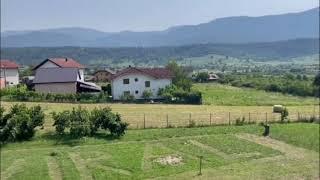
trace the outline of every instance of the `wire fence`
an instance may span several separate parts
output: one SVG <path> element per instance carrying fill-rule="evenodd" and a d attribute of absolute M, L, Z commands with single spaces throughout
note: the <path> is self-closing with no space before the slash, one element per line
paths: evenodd
<path fill-rule="evenodd" d="M 265 123 L 272 122 L 281 122 L 281 115 L 278 113 L 263 112 L 257 113 L 258 112 L 250 113 L 252 112 L 244 113 L 226 112 L 220 113 L 222 112 L 217 113 L 211 112 L 213 113 L 139 113 L 126 113 L 121 115 L 123 120 L 129 123 L 129 128 L 132 129 L 157 128 L 180 127 L 200 126 L 221 125 L 233 125 L 239 123 L 248 123 L 246 124 L 265 122 Z M 319 114 L 310 113 L 290 112 L 288 120 L 292 121 L 296 121 L 310 119 L 312 118 L 319 119 Z"/>

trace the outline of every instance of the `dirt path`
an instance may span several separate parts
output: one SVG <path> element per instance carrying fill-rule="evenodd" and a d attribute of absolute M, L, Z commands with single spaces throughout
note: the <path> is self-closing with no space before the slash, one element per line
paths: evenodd
<path fill-rule="evenodd" d="M 88 167 L 86 165 L 86 161 L 82 159 L 78 153 L 69 153 L 69 155 L 77 169 L 80 174 L 81 179 L 86 180 L 92 180 L 92 178 L 91 174 L 88 169 Z"/>
<path fill-rule="evenodd" d="M 151 144 L 147 143 L 145 143 L 144 148 L 143 161 L 142 159 L 141 168 L 144 170 L 148 170 L 152 168 L 152 165 L 150 159 L 152 157 L 151 154 L 152 147 L 151 149 Z"/>
<path fill-rule="evenodd" d="M 23 171 L 24 169 L 25 164 L 25 160 L 23 159 L 18 159 L 14 161 L 5 171 L 1 172 L 1 176 L 0 176 L 1 178 L 0 179 L 3 180 L 9 179 L 11 176 L 17 173 L 19 173 Z"/>
<path fill-rule="evenodd" d="M 287 144 L 281 141 L 276 140 L 269 137 L 264 137 L 251 134 L 237 134 L 236 136 L 241 139 L 242 139 L 256 143 L 261 145 L 266 146 L 279 151 L 281 152 L 286 156 L 290 158 L 299 159 L 303 159 L 308 154 L 315 154 L 317 153 L 306 149 L 297 147 L 292 145 Z"/>
<path fill-rule="evenodd" d="M 53 180 L 62 180 L 63 178 L 61 169 L 58 164 L 57 160 L 55 158 L 50 156 L 49 158 L 48 156 L 47 162 L 49 173 L 50 178 Z"/>

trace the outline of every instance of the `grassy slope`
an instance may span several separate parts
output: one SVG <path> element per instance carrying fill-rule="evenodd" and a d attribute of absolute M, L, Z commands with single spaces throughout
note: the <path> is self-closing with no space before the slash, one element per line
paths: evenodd
<path fill-rule="evenodd" d="M 239 88 L 212 83 L 206 84 L 195 84 L 194 89 L 200 90 L 203 94 L 203 103 L 209 105 L 215 105 L 248 106 L 269 106 L 279 104 L 290 106 L 296 106 L 311 105 L 315 104 L 314 98 L 305 98 L 288 95 L 286 95 L 279 93 L 274 93 L 250 89 Z"/>
<path fill-rule="evenodd" d="M 59 174 L 66 179 L 77 179 L 90 176 L 96 179 L 113 179 L 117 178 L 124 179 L 133 179 L 152 178 L 162 176 L 168 176 L 185 178 L 191 175 L 195 177 L 198 167 L 198 155 L 204 156 L 204 176 L 218 170 L 219 176 L 227 177 L 235 173 L 243 176 L 248 170 L 253 169 L 252 173 L 257 173 L 261 178 L 280 177 L 287 177 L 295 173 L 300 177 L 313 177 L 317 167 L 307 159 L 302 161 L 283 159 L 279 162 L 276 157 L 283 154 L 277 150 L 235 137 L 236 133 L 247 133 L 260 134 L 263 130 L 260 126 L 252 125 L 250 126 L 224 126 L 200 128 L 130 130 L 122 139 L 112 140 L 107 136 L 102 135 L 95 138 L 85 138 L 78 140 L 57 137 L 49 133 L 39 133 L 32 141 L 21 143 L 8 144 L 2 148 L 1 159 L 1 169 L 2 177 L 6 176 L 15 179 L 32 179 L 36 178 L 49 179 L 51 174 Z M 283 125 L 273 124 L 271 128 L 271 137 L 278 139 L 287 143 L 313 150 L 319 151 L 319 138 L 318 124 L 306 124 L 296 123 Z M 177 155 L 183 157 L 183 164 L 175 166 L 167 166 L 156 163 L 155 159 L 167 155 Z M 48 168 L 47 164 L 51 159 L 55 159 L 58 169 Z M 207 148 L 202 148 L 191 143 L 191 141 L 197 141 L 207 146 Z M 262 158 L 270 158 L 278 161 L 265 163 Z M 280 164 L 286 164 L 285 169 L 277 169 Z M 56 152 L 57 156 L 50 156 L 50 152 Z M 213 153 L 211 148 L 221 153 Z M 225 159 L 223 154 L 230 158 Z M 318 158 L 311 156 L 314 160 Z M 178 173 L 187 173 L 187 175 Z"/>

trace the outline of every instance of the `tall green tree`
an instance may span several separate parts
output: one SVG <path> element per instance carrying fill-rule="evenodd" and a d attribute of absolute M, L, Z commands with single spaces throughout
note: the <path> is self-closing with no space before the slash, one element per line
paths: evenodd
<path fill-rule="evenodd" d="M 174 76 L 172 80 L 172 83 L 178 87 L 184 89 L 182 90 L 190 91 L 192 86 L 192 81 L 189 77 L 188 79 L 188 74 L 187 69 L 180 66 L 174 61 L 170 61 L 167 65 L 166 67 L 172 72 Z"/>

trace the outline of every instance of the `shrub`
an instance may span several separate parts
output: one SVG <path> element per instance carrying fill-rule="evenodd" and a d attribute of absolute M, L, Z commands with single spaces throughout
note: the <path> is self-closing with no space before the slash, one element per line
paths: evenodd
<path fill-rule="evenodd" d="M 73 108 L 73 109 L 70 114 L 70 134 L 75 137 L 80 137 L 88 135 L 90 135 L 89 118 L 89 112 L 85 109 L 81 108 L 81 106 L 80 105 L 77 109 Z"/>
<path fill-rule="evenodd" d="M 79 107 L 75 109 L 75 108 L 71 111 L 66 111 L 58 113 L 53 112 L 52 114 L 55 121 L 53 125 L 56 127 L 56 132 L 59 134 L 64 134 L 65 129 L 69 127 L 70 134 L 74 137 L 81 137 L 90 135 L 94 135 L 99 129 L 101 129 L 109 131 L 111 135 L 116 136 L 122 136 L 127 128 L 128 124 L 121 121 L 121 118 L 119 114 L 114 114 L 109 107 L 105 108 L 98 109 L 94 108 L 91 112 L 85 109 Z"/>
<path fill-rule="evenodd" d="M 153 95 L 152 91 L 150 90 L 144 90 L 142 94 L 142 97 L 145 99 L 150 99 Z"/>
<path fill-rule="evenodd" d="M 56 132 L 59 134 L 64 134 L 65 129 L 70 127 L 70 111 L 62 111 L 64 112 L 56 113 L 57 112 L 52 112 L 52 116 L 54 120 L 54 122 L 53 126 L 55 126 Z"/>
<path fill-rule="evenodd" d="M 134 97 L 133 95 L 129 94 L 125 94 L 121 96 L 120 99 L 121 101 L 128 102 L 133 102 L 135 98 Z"/>
<path fill-rule="evenodd" d="M 1 115 L 0 137 L 2 142 L 8 141 L 25 140 L 29 139 L 34 136 L 35 130 L 36 127 L 41 126 L 43 125 L 44 119 L 44 114 L 40 106 L 36 106 L 29 108 L 27 108 L 25 104 L 15 104 L 10 110 L 9 114 L 4 114 L 4 110 L 2 107 L 1 111 L 0 109 Z"/>
<path fill-rule="evenodd" d="M 112 135 L 115 136 L 122 136 L 127 128 L 128 124 L 124 122 L 121 121 L 121 118 L 119 114 L 116 114 L 112 113 L 111 108 L 107 107 L 109 108 L 97 109 L 95 109 L 91 112 L 90 121 L 91 132 L 94 133 L 100 128 L 105 130 L 109 130 Z"/>
<path fill-rule="evenodd" d="M 283 121 L 287 120 L 287 118 L 289 114 L 288 110 L 286 109 L 288 108 L 284 108 L 282 112 L 281 113 L 281 122 L 285 122 Z"/>
<path fill-rule="evenodd" d="M 161 89 L 159 90 L 159 94 L 166 102 L 173 103 L 179 103 L 196 104 L 201 104 L 202 102 L 202 96 L 201 92 L 197 91 L 186 91 L 174 85 L 170 85 L 163 89 Z"/>

